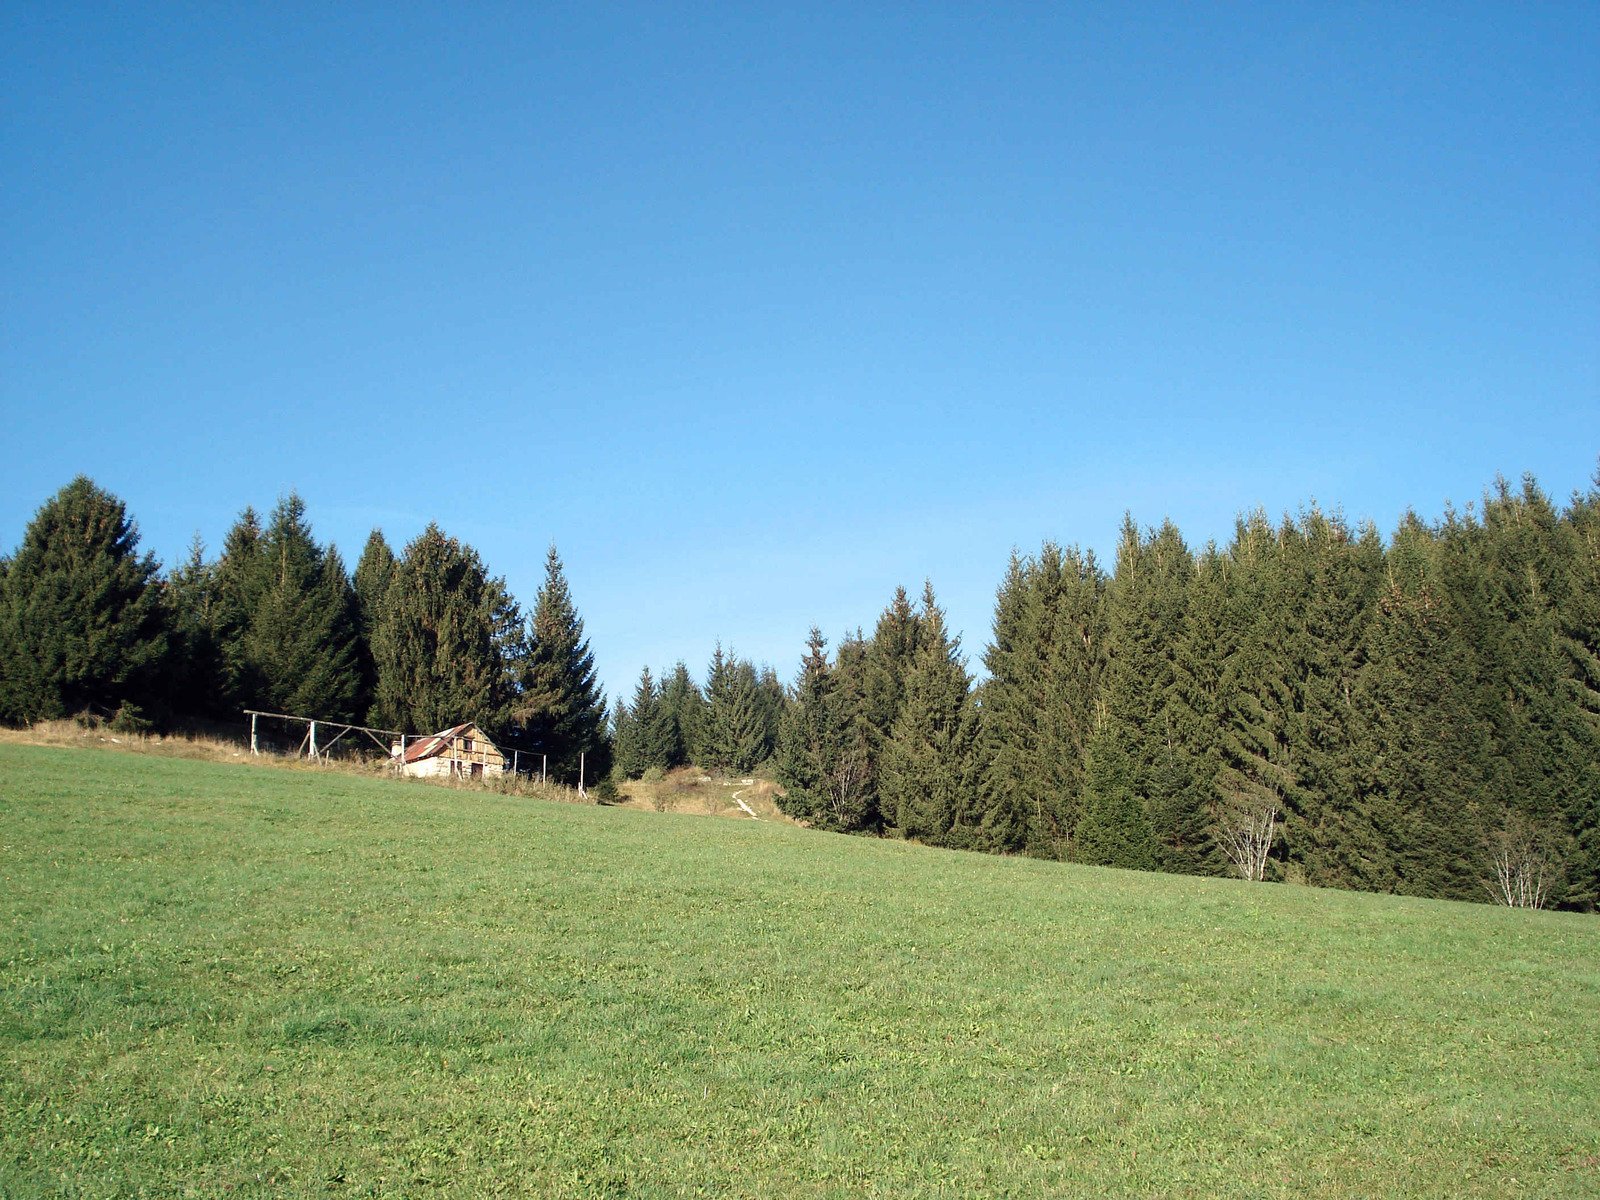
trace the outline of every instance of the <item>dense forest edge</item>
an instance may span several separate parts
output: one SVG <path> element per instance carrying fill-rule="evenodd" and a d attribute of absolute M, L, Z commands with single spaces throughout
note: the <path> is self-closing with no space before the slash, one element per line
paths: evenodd
<path fill-rule="evenodd" d="M 642 677 L 609 711 L 558 552 L 549 549 L 544 582 L 527 613 L 472 548 L 432 525 L 397 554 L 375 530 L 351 573 L 336 548 L 317 543 L 299 496 L 285 496 L 265 519 L 247 507 L 212 560 L 197 539 L 184 563 L 167 570 L 138 548 L 138 530 L 120 500 L 80 476 L 41 507 L 0 569 L 0 719 L 17 725 L 88 712 L 128 730 L 236 717 L 246 707 L 425 733 L 471 718 L 507 745 L 539 752 L 556 781 L 636 778 L 691 763 L 710 770 L 774 772 L 789 816 L 823 830 L 910 838 L 932 845 L 1132 868 L 1592 911 L 1600 894 L 1600 472 L 1589 489 L 1560 507 L 1530 477 L 1430 523 L 1408 513 L 1390 537 L 1315 507 L 1275 522 L 1259 511 L 1241 517 L 1228 544 L 1191 548 L 1171 521 L 1146 529 L 1126 517 L 1110 571 L 1089 550 L 1047 543 L 1008 562 L 977 680 L 929 584 L 916 600 L 899 588 L 874 626 L 829 642 L 813 628 L 794 683 L 717 646 L 701 685 L 682 662 Z"/>

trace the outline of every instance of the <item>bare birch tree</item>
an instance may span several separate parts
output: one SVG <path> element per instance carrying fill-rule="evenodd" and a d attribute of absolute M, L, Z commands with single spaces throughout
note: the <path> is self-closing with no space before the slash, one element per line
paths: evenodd
<path fill-rule="evenodd" d="M 1267 859 L 1276 836 L 1276 827 L 1281 809 L 1277 792 L 1257 786 L 1229 795 L 1217 817 L 1217 840 L 1242 879 L 1253 881 L 1264 881 Z"/>
<path fill-rule="evenodd" d="M 849 829 L 859 825 L 866 805 L 866 792 L 870 777 L 870 769 L 865 748 L 858 744 L 842 750 L 832 768 L 826 775 L 827 798 L 833 818 L 838 828 Z"/>
<path fill-rule="evenodd" d="M 1511 812 L 1503 825 L 1486 838 L 1486 849 L 1493 878 L 1484 885 L 1496 902 L 1509 907 L 1539 909 L 1545 906 L 1561 879 L 1564 862 L 1562 839 L 1549 828 L 1520 813 Z"/>

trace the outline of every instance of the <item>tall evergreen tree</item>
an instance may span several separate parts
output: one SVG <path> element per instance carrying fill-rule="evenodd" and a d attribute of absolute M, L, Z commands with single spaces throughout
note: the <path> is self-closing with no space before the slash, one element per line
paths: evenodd
<path fill-rule="evenodd" d="M 631 711 L 626 701 L 619 696 L 612 706 L 610 720 L 612 753 L 611 762 L 613 777 L 621 780 L 639 778 L 644 769 Z"/>
<path fill-rule="evenodd" d="M 556 548 L 552 545 L 547 553 L 545 578 L 534 607 L 521 692 L 515 715 L 517 724 L 531 744 L 549 755 L 550 773 L 560 781 L 578 782 L 581 762 L 587 780 L 599 779 L 608 769 L 606 732 L 607 714 L 582 620 L 577 614 Z"/>
<path fill-rule="evenodd" d="M 1103 577 L 1092 555 L 1046 543 L 1037 557 L 1025 559 L 1014 553 L 997 599 L 993 639 L 984 657 L 990 675 L 981 692 L 980 842 L 986 849 L 1064 858 L 1083 789 L 1083 768 L 1098 689 L 1103 639 Z"/>
<path fill-rule="evenodd" d="M 1573 589 L 1585 577 L 1584 565 L 1572 555 L 1578 547 L 1543 490 L 1528 476 L 1516 494 L 1503 479 L 1484 500 L 1482 525 L 1466 540 L 1482 590 L 1480 661 L 1486 666 L 1498 754 L 1493 785 L 1498 803 L 1558 832 L 1563 843 L 1573 834 L 1581 844 L 1597 803 L 1593 789 L 1600 760 L 1600 737 L 1573 692 L 1573 641 L 1563 633 L 1563 614 L 1574 611 Z M 1558 902 L 1573 905 L 1593 904 L 1600 879 L 1571 878 L 1571 891 L 1557 896 Z"/>
<path fill-rule="evenodd" d="M 379 724 L 415 733 L 433 732 L 473 719 L 492 726 L 506 707 L 504 665 L 496 644 L 495 610 L 503 592 L 489 578 L 476 551 L 431 525 L 406 548 L 384 597 L 373 634 L 373 649 L 377 670 L 376 716 Z"/>
<path fill-rule="evenodd" d="M 1384 559 L 1383 544 L 1370 523 L 1354 536 L 1341 520 L 1313 508 L 1280 535 L 1288 565 L 1288 636 L 1278 647 L 1293 703 L 1288 733 L 1302 786 L 1295 792 L 1301 807 L 1290 814 L 1286 851 L 1311 884 L 1348 887 L 1375 850 L 1360 795 L 1362 765 L 1359 681 L 1370 645 L 1365 632 L 1376 606 Z"/>
<path fill-rule="evenodd" d="M 839 641 L 830 675 L 829 720 L 836 741 L 830 786 L 839 827 L 848 832 L 879 832 L 885 825 L 879 798 L 876 773 L 877 732 L 869 716 L 870 703 L 868 694 L 870 645 L 859 628 Z"/>
<path fill-rule="evenodd" d="M 1291 812 L 1302 810 L 1297 790 L 1301 786 L 1288 727 L 1294 704 L 1291 685 L 1279 656 L 1292 622 L 1291 597 L 1286 586 L 1277 532 L 1258 511 L 1239 521 L 1228 554 L 1230 561 L 1221 617 L 1230 651 L 1217 686 L 1216 803 L 1218 810 L 1253 812 L 1265 805 Z"/>
<path fill-rule="evenodd" d="M 372 651 L 373 638 L 388 588 L 393 578 L 397 562 L 395 555 L 379 529 L 373 529 L 364 547 L 352 579 L 358 635 L 358 657 L 362 680 L 359 708 L 364 712 L 370 712 L 376 699 L 377 670 Z"/>
<path fill-rule="evenodd" d="M 874 734 L 878 746 L 888 737 L 903 705 L 907 679 L 923 637 L 921 619 L 904 587 L 897 587 L 889 606 L 880 617 L 869 642 L 864 664 L 865 714 Z"/>
<path fill-rule="evenodd" d="M 1600 744 L 1600 472 L 1596 473 L 1591 490 L 1574 496 L 1566 514 L 1564 529 L 1568 584 L 1557 604 L 1558 642 L 1563 659 L 1565 709 L 1575 743 Z M 1570 819 L 1575 841 L 1569 872 L 1569 902 L 1592 910 L 1600 900 L 1600 752 L 1591 752 L 1574 765 L 1581 775 L 1574 783 Z"/>
<path fill-rule="evenodd" d="M 761 728 L 761 751 L 756 765 L 771 760 L 776 752 L 780 734 L 789 704 L 789 695 L 772 666 L 765 664 L 756 673 L 755 685 Z"/>
<path fill-rule="evenodd" d="M 0 717 L 30 722 L 96 708 L 110 714 L 126 703 L 148 703 L 169 651 L 168 634 L 155 580 L 158 568 L 152 556 L 138 554 L 138 532 L 120 500 L 80 475 L 37 510 L 0 581 Z"/>
<path fill-rule="evenodd" d="M 292 493 L 278 503 L 260 545 L 265 581 L 242 633 L 242 652 L 261 688 L 254 705 L 275 711 L 338 720 L 356 720 L 362 690 L 355 598 L 337 550 L 323 550 L 314 542 L 302 499 Z"/>
<path fill-rule="evenodd" d="M 788 816 L 814 823 L 834 825 L 829 784 L 837 755 L 835 731 L 832 722 L 833 681 L 824 638 L 818 626 L 812 626 L 794 689 L 794 701 L 788 708 L 779 737 L 777 774 L 786 791 L 777 803 Z"/>
<path fill-rule="evenodd" d="M 759 691 L 757 675 L 752 665 L 731 652 L 725 653 L 719 643 L 716 647 L 708 670 L 702 746 L 706 767 L 725 772 L 746 772 L 759 764 L 769 752 L 767 718 Z"/>
<path fill-rule="evenodd" d="M 847 832 L 863 831 L 876 825 L 870 789 L 870 758 L 858 687 L 859 673 L 850 671 L 851 656 L 860 657 L 860 639 L 845 639 L 841 646 L 841 669 L 837 669 L 828 661 L 825 638 L 813 626 L 785 718 L 777 752 L 778 777 L 787 791 L 778 803 L 787 814 L 822 828 Z"/>
<path fill-rule="evenodd" d="M 901 706 L 882 749 L 881 802 L 906 837 L 937 844 L 971 844 L 975 837 L 971 821 L 972 750 L 977 730 L 970 680 L 959 647 L 959 638 L 948 633 L 930 583 L 925 586 L 921 607 L 916 616 L 918 635 L 904 679 Z"/>
<path fill-rule="evenodd" d="M 1461 899 L 1479 898 L 1477 854 L 1488 820 L 1484 790 L 1492 732 L 1477 700 L 1475 651 L 1451 605 L 1440 565 L 1441 549 L 1432 531 L 1410 514 L 1391 540 L 1382 589 L 1368 636 L 1367 662 L 1358 679 L 1358 708 L 1364 715 L 1365 784 L 1355 811 L 1342 822 L 1337 848 L 1348 867 L 1338 882 L 1346 886 Z"/>
<path fill-rule="evenodd" d="M 164 680 L 167 707 L 175 712 L 195 716 L 217 717 L 236 716 L 230 709 L 222 647 L 218 635 L 216 564 L 206 561 L 204 544 L 196 533 L 184 563 L 170 572 L 162 592 L 172 647 Z"/>
<path fill-rule="evenodd" d="M 1084 811 L 1076 829 L 1072 848 L 1075 859 L 1086 864 L 1141 870 L 1156 870 L 1160 866 L 1161 846 L 1142 799 L 1135 793 L 1135 768 L 1125 754 L 1121 738 L 1099 734 L 1092 738 L 1086 773 Z"/>
<path fill-rule="evenodd" d="M 642 670 L 631 705 L 618 701 L 618 716 L 613 723 L 615 732 L 613 740 L 614 766 L 618 774 L 626 778 L 637 778 L 650 768 L 667 769 L 671 764 L 670 719 L 662 708 L 660 694 L 649 667 Z"/>
<path fill-rule="evenodd" d="M 665 677 L 661 690 L 661 704 L 670 765 L 674 767 L 697 761 L 703 721 L 704 697 L 681 659 Z"/>
<path fill-rule="evenodd" d="M 260 520 L 253 507 L 246 507 L 229 531 L 213 573 L 212 627 L 223 670 L 222 689 L 229 709 L 258 707 L 265 688 L 258 664 L 253 661 L 247 649 L 246 636 L 271 580 Z"/>
<path fill-rule="evenodd" d="M 1103 716 L 1096 725 L 1091 756 L 1101 764 L 1115 763 L 1117 769 L 1086 776 L 1084 810 L 1105 814 L 1121 805 L 1124 790 L 1140 800 L 1159 844 L 1159 864 L 1172 872 L 1205 872 L 1215 868 L 1215 853 L 1211 840 L 1209 799 L 1199 786 L 1190 750 L 1181 737 L 1179 648 L 1194 565 L 1192 556 L 1170 520 L 1144 538 L 1130 517 L 1124 518 L 1115 573 L 1107 590 L 1107 655 L 1100 693 Z M 1115 795 L 1096 792 L 1101 785 L 1114 787 Z"/>

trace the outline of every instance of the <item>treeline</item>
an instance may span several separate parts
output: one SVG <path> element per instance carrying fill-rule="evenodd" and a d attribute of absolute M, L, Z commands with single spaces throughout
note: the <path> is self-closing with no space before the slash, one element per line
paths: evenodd
<path fill-rule="evenodd" d="M 723 772 L 749 772 L 770 761 L 776 749 L 789 695 L 770 666 L 760 668 L 717 645 L 708 667 L 703 691 L 680 660 L 658 683 L 649 668 L 644 668 L 630 702 L 618 699 L 612 720 L 615 771 L 622 779 L 637 778 L 652 769 L 666 770 L 691 764 Z"/>
<path fill-rule="evenodd" d="M 575 782 L 581 753 L 594 780 L 610 767 L 623 778 L 683 765 L 744 773 L 770 763 L 786 788 L 785 810 L 818 828 L 909 837 L 931 844 L 1134 868 L 1266 878 L 1448 898 L 1514 897 L 1589 909 L 1600 895 L 1600 484 L 1558 507 L 1531 481 L 1492 489 L 1479 508 L 1428 523 L 1409 515 L 1389 539 L 1316 509 L 1273 524 L 1260 512 L 1240 520 L 1228 545 L 1191 548 L 1171 522 L 1144 531 L 1125 520 L 1112 571 L 1087 551 L 1049 544 L 1008 564 L 978 683 L 929 586 L 916 603 L 899 589 L 869 636 L 858 629 L 833 648 L 813 629 L 794 685 L 718 646 L 701 687 L 681 661 L 607 712 L 583 629 L 553 547 L 533 610 L 527 615 L 473 549 L 431 525 L 397 555 L 375 530 L 351 574 L 335 549 L 316 542 L 299 498 L 285 497 L 264 520 L 246 508 L 212 560 L 197 543 L 184 563 L 164 575 L 116 498 L 80 477 L 40 508 L 11 558 L 0 558 L 0 719 L 25 722 L 95 710 L 129 727 L 188 716 L 234 719 L 247 707 L 425 733 L 472 718 L 508 744 L 547 751 L 555 778 Z"/>
<path fill-rule="evenodd" d="M 80 477 L 40 508 L 11 559 L 0 559 L 0 718 L 20 723 L 97 711 L 129 729 L 191 716 L 236 720 L 244 707 L 421 733 L 473 719 L 507 743 L 545 751 L 554 778 L 576 781 L 580 754 L 587 754 L 590 780 L 607 766 L 606 709 L 583 628 L 553 546 L 533 612 L 525 614 L 500 577 L 490 575 L 476 550 L 431 525 L 397 556 L 379 531 L 373 531 L 352 576 L 335 548 L 317 543 L 298 496 L 283 498 L 264 521 L 247 507 L 225 537 L 221 554 L 209 561 L 198 539 L 185 562 L 165 576 L 152 556 L 138 554 L 138 534 L 121 501 Z"/>
<path fill-rule="evenodd" d="M 1518 492 L 1501 482 L 1475 512 L 1451 512 L 1433 525 L 1408 515 L 1390 540 L 1316 509 L 1274 525 L 1260 513 L 1240 520 L 1229 545 L 1191 549 L 1171 522 L 1144 532 L 1126 520 L 1110 574 L 1087 552 L 1051 544 L 1012 560 L 998 592 L 986 679 L 976 687 L 930 587 L 916 606 L 900 590 L 869 636 L 847 636 L 831 655 L 813 629 L 776 750 L 787 812 L 824 829 L 901 835 L 945 846 L 1183 873 L 1224 873 L 1424 896 L 1487 899 L 1486 887 L 1588 909 L 1600 893 L 1600 491 L 1590 490 L 1559 510 L 1530 478 Z"/>

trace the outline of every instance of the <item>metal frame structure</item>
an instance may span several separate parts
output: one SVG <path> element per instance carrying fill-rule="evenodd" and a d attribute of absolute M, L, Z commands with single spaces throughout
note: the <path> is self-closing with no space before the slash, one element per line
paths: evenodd
<path fill-rule="evenodd" d="M 392 754 L 391 743 L 381 739 L 385 737 L 399 738 L 402 762 L 407 735 L 395 730 L 378 729 L 328 720 L 255 710 L 243 710 L 250 718 L 250 750 L 253 755 L 259 755 L 258 734 L 258 719 L 262 717 L 293 722 L 304 722 L 308 727 L 295 751 L 295 757 L 326 759 L 331 748 L 346 735 L 353 732 L 365 734 L 388 756 Z M 318 744 L 318 727 L 339 731 L 326 744 Z"/>
<path fill-rule="evenodd" d="M 396 730 L 381 729 L 334 721 L 256 710 L 242 710 L 250 719 L 250 753 L 257 756 L 261 753 L 258 743 L 258 718 L 263 718 L 306 723 L 307 729 L 295 751 L 295 756 L 326 761 L 330 749 L 346 735 L 353 732 L 367 735 L 403 773 L 407 743 L 426 739 L 434 734 L 410 736 Z M 318 726 L 339 731 L 325 744 L 318 744 Z M 511 773 L 517 776 L 520 763 L 520 751 L 513 748 Z M 541 754 L 539 778 L 542 784 L 546 779 L 547 755 Z M 392 742 L 385 742 L 383 738 L 398 739 L 399 755 L 394 755 Z"/>

